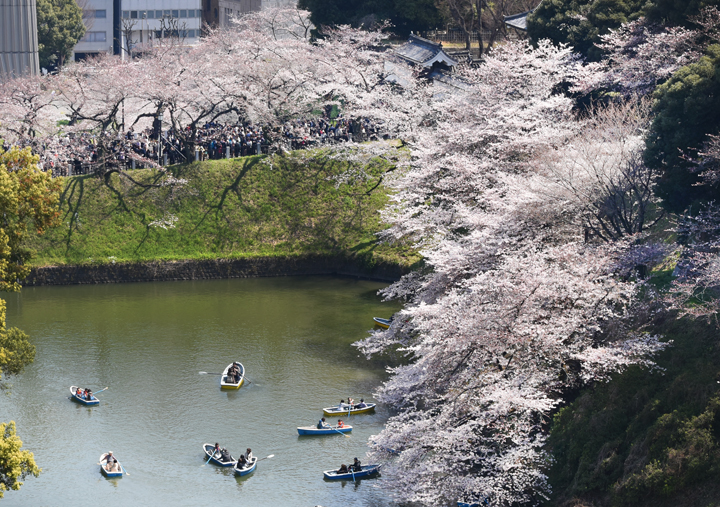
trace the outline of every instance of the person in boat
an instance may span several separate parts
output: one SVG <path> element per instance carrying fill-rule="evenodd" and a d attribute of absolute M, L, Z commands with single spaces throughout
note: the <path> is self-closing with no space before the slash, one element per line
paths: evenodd
<path fill-rule="evenodd" d="M 367 404 L 363 401 L 365 400 L 361 398 L 360 403 L 359 403 L 356 405 L 355 406 L 356 409 L 360 409 L 368 407 L 367 406 Z"/>
<path fill-rule="evenodd" d="M 338 420 L 338 422 L 337 427 L 340 428 L 344 428 L 345 426 L 343 421 L 342 420 Z"/>
<path fill-rule="evenodd" d="M 244 456 L 247 461 L 250 461 L 252 458 L 253 457 L 252 452 L 250 448 L 247 448 L 246 452 Z"/>
<path fill-rule="evenodd" d="M 115 457 L 114 456 L 112 451 L 110 451 L 105 455 L 104 460 L 106 463 L 106 467 L 105 467 L 107 471 L 111 471 L 114 463 L 118 463 Z"/>
<path fill-rule="evenodd" d="M 317 425 L 317 429 L 325 429 L 330 428 L 330 425 L 327 424 L 324 416 L 319 421 Z"/>
<path fill-rule="evenodd" d="M 344 464 L 341 464 L 341 465 L 338 471 L 337 470 L 337 474 L 344 474 L 349 473 L 348 467 Z"/>
<path fill-rule="evenodd" d="M 92 391 L 88 389 L 86 389 L 86 400 L 88 401 L 90 401 L 96 398 L 93 397 Z"/>
<path fill-rule="evenodd" d="M 341 399 L 340 404 L 339 402 L 338 409 L 341 410 L 345 410 L 347 407 L 346 403 L 345 405 L 344 399 Z"/>
<path fill-rule="evenodd" d="M 237 464 L 237 468 L 240 469 L 244 468 L 247 464 L 247 459 L 246 459 L 244 454 L 242 454 L 238 460 Z"/>
<path fill-rule="evenodd" d="M 216 443 L 212 451 L 212 452 L 211 456 L 214 457 L 219 456 L 221 453 L 221 448 L 219 447 L 219 443 Z"/>
<path fill-rule="evenodd" d="M 220 460 L 223 462 L 229 462 L 233 461 L 232 457 L 229 452 L 226 448 L 222 448 L 220 452 Z"/>
<path fill-rule="evenodd" d="M 353 464 L 350 467 L 351 470 L 355 472 L 359 472 L 363 469 L 362 468 L 360 460 L 356 457 L 355 456 Z"/>
<path fill-rule="evenodd" d="M 76 387 L 75 396 L 76 396 L 81 399 L 83 398 L 83 389 L 78 387 L 77 389 Z"/>

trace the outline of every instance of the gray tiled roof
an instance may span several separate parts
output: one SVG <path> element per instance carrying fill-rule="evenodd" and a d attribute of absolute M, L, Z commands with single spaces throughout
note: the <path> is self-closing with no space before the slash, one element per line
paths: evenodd
<path fill-rule="evenodd" d="M 411 34 L 408 42 L 395 50 L 395 53 L 402 58 L 412 63 L 429 67 L 436 61 L 441 61 L 450 66 L 456 65 L 457 61 L 452 58 L 442 49 L 442 45 L 415 35 Z"/>
<path fill-rule="evenodd" d="M 513 28 L 523 31 L 527 31 L 527 18 L 529 14 L 533 12 L 532 10 L 510 16 L 505 16 L 504 19 L 505 24 Z"/>

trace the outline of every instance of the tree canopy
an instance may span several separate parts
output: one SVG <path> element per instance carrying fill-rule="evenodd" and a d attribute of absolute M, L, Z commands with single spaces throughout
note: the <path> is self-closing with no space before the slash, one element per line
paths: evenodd
<path fill-rule="evenodd" d="M 37 0 L 37 20 L 40 66 L 46 68 L 63 65 L 66 58 L 70 57 L 73 48 L 84 35 L 86 30 L 82 18 L 82 10 L 74 0 Z"/>
<path fill-rule="evenodd" d="M 27 261 L 30 257 L 30 252 L 21 243 L 30 224 L 40 234 L 48 227 L 54 225 L 58 217 L 59 181 L 51 179 L 50 175 L 39 170 L 37 166 L 38 157 L 32 154 L 29 148 L 21 150 L 14 148 L 0 155 L 0 212 L 3 218 L 0 222 L 0 291 L 17 291 L 21 288 L 18 280 L 23 280 L 28 273 Z M 22 442 L 15 433 L 15 422 L 0 424 L 0 499 L 6 490 L 18 490 L 22 484 L 19 480 L 29 475 L 38 475 L 40 470 L 36 465 L 31 452 L 21 450 Z M 17 375 L 34 360 L 35 348 L 29 341 L 27 334 L 16 328 L 6 329 L 6 308 L 4 300 L 0 300 L 0 380 L 3 373 L 7 375 Z"/>
<path fill-rule="evenodd" d="M 299 0 L 299 6 L 311 12 L 311 20 L 317 26 L 333 26 L 347 24 L 357 25 L 373 20 L 389 20 L 394 26 L 394 32 L 402 36 L 406 36 L 412 31 L 421 31 L 435 28 L 442 24 L 442 18 L 433 0 L 393 0 L 389 1 L 371 0 L 360 0 L 356 2 L 349 2 L 341 0 Z"/>
<path fill-rule="evenodd" d="M 672 0 L 603 0 L 592 2 L 585 0 L 543 0 L 534 13 L 528 17 L 528 33 L 534 41 L 548 38 L 557 43 L 568 43 L 578 52 L 595 61 L 599 60 L 603 51 L 595 45 L 600 42 L 600 36 L 607 34 L 609 30 L 618 28 L 624 23 L 630 22 L 644 16 L 650 21 L 670 26 L 689 25 L 688 17 L 698 14 L 703 7 L 718 5 L 718 0 L 695 0 L 688 2 L 676 2 Z"/>
<path fill-rule="evenodd" d="M 718 134 L 720 130 L 720 44 L 708 46 L 706 54 L 697 62 L 682 68 L 656 90 L 654 109 L 656 115 L 647 138 L 645 158 L 648 165 L 661 169 L 662 174 L 658 184 L 658 192 L 669 209 L 680 213 L 695 200 L 712 198 L 710 187 L 695 185 L 701 180 L 687 157 L 695 158 L 698 153 L 709 140 L 708 134 Z"/>
<path fill-rule="evenodd" d="M 8 490 L 18 490 L 22 484 L 21 480 L 29 475 L 38 476 L 41 470 L 35 463 L 32 452 L 26 450 L 22 450 L 22 442 L 16 434 L 15 423 L 11 421 L 10 423 L 0 423 L 0 498 L 4 497 L 4 492 Z"/>

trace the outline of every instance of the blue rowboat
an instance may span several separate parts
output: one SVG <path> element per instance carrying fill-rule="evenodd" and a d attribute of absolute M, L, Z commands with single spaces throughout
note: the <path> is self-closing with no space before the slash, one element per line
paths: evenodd
<path fill-rule="evenodd" d="M 352 409 L 345 405 L 343 409 L 338 406 L 334 407 L 323 408 L 323 415 L 331 417 L 340 417 L 344 416 L 360 414 L 372 412 L 375 410 L 376 404 L 374 403 L 362 403 L 366 406 L 362 407 L 358 406 L 362 404 L 354 404 Z"/>
<path fill-rule="evenodd" d="M 380 328 L 388 329 L 390 326 L 392 321 L 389 319 L 385 319 L 377 317 L 374 317 L 373 320 L 377 326 L 382 327 Z"/>
<path fill-rule="evenodd" d="M 337 426 L 332 426 L 329 428 L 318 429 L 317 426 L 296 427 L 299 435 L 328 435 L 342 433 L 348 433 L 352 431 L 352 426 L 346 425 L 341 428 Z"/>
<path fill-rule="evenodd" d="M 238 468 L 239 461 L 238 463 L 237 461 L 233 468 L 235 474 L 239 476 L 244 476 L 249 474 L 255 471 L 257 465 L 258 457 L 252 457 L 242 468 Z"/>
<path fill-rule="evenodd" d="M 223 467 L 234 467 L 238 460 L 234 460 L 231 455 L 231 461 L 222 461 L 220 454 L 214 455 L 214 445 L 207 443 L 202 446 L 206 456 L 206 460 L 210 458 L 210 462 L 216 465 Z M 209 457 L 212 455 L 212 458 Z"/>
<path fill-rule="evenodd" d="M 378 473 L 381 465 L 377 464 L 372 465 L 365 465 L 361 466 L 361 471 L 344 473 L 339 474 L 337 470 L 332 470 L 323 472 L 325 479 L 332 480 L 353 480 L 368 477 L 377 473 Z"/>
<path fill-rule="evenodd" d="M 100 469 L 102 474 L 109 478 L 122 477 L 123 475 L 123 469 L 120 463 L 118 462 L 115 463 L 112 469 L 108 470 L 106 460 L 108 453 L 105 453 L 101 455 L 99 460 L 100 464 Z"/>
<path fill-rule="evenodd" d="M 77 394 L 78 386 L 71 386 L 70 389 L 71 395 L 71 399 L 85 405 L 91 406 L 95 405 L 99 405 L 99 401 L 96 397 L 92 396 L 93 400 L 87 400 L 83 397 Z"/>

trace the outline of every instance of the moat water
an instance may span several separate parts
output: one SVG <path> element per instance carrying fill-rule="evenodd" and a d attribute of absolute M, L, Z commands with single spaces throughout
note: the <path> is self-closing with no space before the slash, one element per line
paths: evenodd
<path fill-rule="evenodd" d="M 253 506 L 393 506 L 382 486 L 383 477 L 355 482 L 324 482 L 322 472 L 364 456 L 368 438 L 379 432 L 390 414 L 381 404 L 374 414 L 345 418 L 354 428 L 350 436 L 299 437 L 295 427 L 317 423 L 324 408 L 350 396 L 373 402 L 372 394 L 386 376 L 382 364 L 366 361 L 351 344 L 367 335 L 373 316 L 389 316 L 400 307 L 394 303 L 383 303 L 376 293 L 383 283 L 335 277 L 288 277 L 250 279 L 26 288 L 19 294 L 2 294 L 8 303 L 8 325 L 24 329 L 38 349 L 35 361 L 22 375 L 10 378 L 11 395 L 0 394 L 0 422 L 14 420 L 25 448 L 32 451 L 43 473 L 37 478 L 27 478 L 21 490 L 6 492 L 2 507 L 19 506 L 152 505 L 193 506 L 218 504 Z M 237 479 L 229 469 L 205 465 L 201 447 L 204 442 L 219 443 L 236 455 L 249 446 L 256 456 L 276 455 L 260 462 L 254 474 Z M 221 392 L 218 377 L 197 372 L 221 372 L 233 359 L 243 363 L 250 383 L 238 391 Z M 96 463 L 99 455 L 111 449 L 130 474 L 120 479 L 104 479 Z M 99 394 L 100 406 L 86 407 L 68 400 L 70 385 L 108 390 Z"/>

